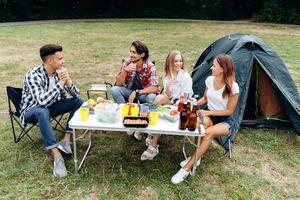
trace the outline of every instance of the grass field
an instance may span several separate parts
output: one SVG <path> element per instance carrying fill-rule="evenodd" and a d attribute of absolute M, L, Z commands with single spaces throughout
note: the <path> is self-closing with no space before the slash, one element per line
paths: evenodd
<path fill-rule="evenodd" d="M 182 158 L 180 137 L 162 137 L 159 155 L 152 161 L 142 162 L 138 159 L 145 148 L 144 143 L 137 141 L 123 133 L 110 132 L 106 133 L 97 132 L 93 137 L 93 147 L 79 176 L 74 175 L 73 158 L 65 158 L 69 174 L 67 178 L 59 179 L 52 176 L 52 157 L 45 149 L 37 128 L 33 130 L 34 146 L 26 138 L 18 144 L 14 144 L 9 120 L 5 87 L 9 85 L 22 87 L 22 77 L 28 69 L 40 63 L 38 50 L 44 43 L 58 43 L 64 47 L 65 65 L 73 79 L 82 91 L 82 96 L 86 99 L 86 90 L 91 83 L 112 82 L 122 59 L 128 55 L 130 45 L 133 40 L 142 40 L 149 46 L 151 60 L 155 60 L 160 75 L 166 55 L 170 50 L 178 49 L 184 54 L 190 71 L 201 53 L 208 45 L 224 35 L 238 32 L 254 34 L 268 43 L 281 57 L 286 64 L 299 90 L 300 86 L 300 27 L 269 24 L 239 23 L 202 21 L 127 20 L 121 21 L 107 21 L 49 24 L 3 27 L 0 27 L 0 78 L 1 82 L 0 95 L 0 161 L 0 199 L 277 199 L 300 199 L 300 140 L 293 131 L 241 128 L 237 135 L 231 160 L 223 156 L 223 150 L 217 145 L 212 145 L 197 172 L 195 178 L 190 177 L 183 183 L 177 186 L 171 185 L 170 178 L 179 169 L 178 165 Z M 78 146 L 81 154 L 86 143 L 84 139 Z"/>

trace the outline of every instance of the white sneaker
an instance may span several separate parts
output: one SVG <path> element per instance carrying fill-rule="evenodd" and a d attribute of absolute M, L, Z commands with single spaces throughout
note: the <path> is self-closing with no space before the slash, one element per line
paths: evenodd
<path fill-rule="evenodd" d="M 142 138 L 142 133 L 138 132 L 140 131 L 135 131 L 134 134 L 135 139 L 139 140 L 139 142 Z"/>
<path fill-rule="evenodd" d="M 187 159 L 180 162 L 180 166 L 183 168 L 188 162 L 191 158 L 192 157 L 188 157 Z M 197 168 L 199 166 L 201 162 L 201 158 L 199 158 L 196 163 Z"/>
<path fill-rule="evenodd" d="M 53 171 L 53 175 L 57 177 L 63 177 L 67 176 L 67 171 L 65 165 L 64 160 L 62 156 L 61 156 L 54 158 L 54 164 Z"/>
<path fill-rule="evenodd" d="M 171 178 L 171 182 L 174 184 L 177 184 L 183 181 L 190 173 L 186 170 L 182 168 Z"/>
<path fill-rule="evenodd" d="M 145 150 L 141 156 L 141 160 L 143 161 L 148 160 L 152 160 L 159 152 L 159 145 L 158 145 L 155 147 L 154 147 L 150 144 L 147 149 L 146 152 Z"/>
<path fill-rule="evenodd" d="M 145 141 L 145 145 L 148 146 L 151 144 L 152 140 L 152 136 L 149 134 L 146 139 Z"/>
<path fill-rule="evenodd" d="M 134 133 L 136 132 L 133 130 L 128 130 L 127 133 L 129 136 L 133 134 Z"/>

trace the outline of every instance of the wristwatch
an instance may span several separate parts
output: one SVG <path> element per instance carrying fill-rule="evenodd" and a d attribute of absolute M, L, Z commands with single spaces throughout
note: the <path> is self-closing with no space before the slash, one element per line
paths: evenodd
<path fill-rule="evenodd" d="M 136 95 L 139 95 L 139 90 L 137 88 L 135 91 Z"/>

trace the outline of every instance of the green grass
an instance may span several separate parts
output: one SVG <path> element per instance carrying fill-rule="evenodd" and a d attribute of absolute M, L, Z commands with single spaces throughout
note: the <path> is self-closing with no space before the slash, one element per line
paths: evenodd
<path fill-rule="evenodd" d="M 141 20 L 110 21 L 33 25 L 10 27 L 0 27 L 0 78 L 1 82 L 0 95 L 0 172 L 0 199 L 164 199 L 300 199 L 300 152 L 299 137 L 292 131 L 241 128 L 234 143 L 233 160 L 223 156 L 223 150 L 217 145 L 211 146 L 196 174 L 195 178 L 190 177 L 182 184 L 175 186 L 170 183 L 170 178 L 179 168 L 178 164 L 182 159 L 180 137 L 162 137 L 160 153 L 152 162 L 141 162 L 139 159 L 146 146 L 123 133 L 110 132 L 106 133 L 96 132 L 93 136 L 93 147 L 78 177 L 74 173 L 73 158 L 66 158 L 66 164 L 69 174 L 67 178 L 59 179 L 52 176 L 52 157 L 44 148 L 38 129 L 34 129 L 32 133 L 35 142 L 34 146 L 26 138 L 18 144 L 14 144 L 7 109 L 6 85 L 22 86 L 22 78 L 26 71 L 40 62 L 38 50 L 44 43 L 58 43 L 64 47 L 65 65 L 69 70 L 72 77 L 81 90 L 84 98 L 86 98 L 86 90 L 91 83 L 107 81 L 112 82 L 122 59 L 128 55 L 131 42 L 138 39 L 144 41 L 149 47 L 151 60 L 155 60 L 161 76 L 165 57 L 170 50 L 177 49 L 183 52 L 190 72 L 202 51 L 211 43 L 222 36 L 236 32 L 253 34 L 263 39 L 278 53 L 286 64 L 299 90 L 300 86 L 300 27 L 280 25 L 245 23 L 234 23 L 206 21 L 169 21 Z M 81 156 L 86 143 L 86 138 L 77 144 Z"/>

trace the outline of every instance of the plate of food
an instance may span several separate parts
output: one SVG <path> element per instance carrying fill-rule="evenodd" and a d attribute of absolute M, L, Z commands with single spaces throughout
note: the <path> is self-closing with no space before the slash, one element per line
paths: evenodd
<path fill-rule="evenodd" d="M 158 105 L 157 110 L 159 113 L 160 118 L 168 120 L 168 121 L 173 122 L 177 121 L 179 118 L 179 112 L 177 111 L 177 107 L 175 106 L 169 105 L 165 105 L 163 106 L 159 106 Z"/>
<path fill-rule="evenodd" d="M 148 117 L 136 116 L 138 117 L 130 116 L 126 116 L 125 118 L 124 116 L 123 124 L 125 127 L 129 127 L 144 128 L 148 126 L 149 124 L 149 119 Z"/>

